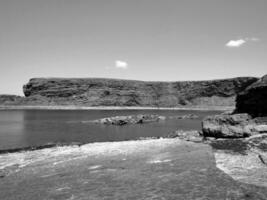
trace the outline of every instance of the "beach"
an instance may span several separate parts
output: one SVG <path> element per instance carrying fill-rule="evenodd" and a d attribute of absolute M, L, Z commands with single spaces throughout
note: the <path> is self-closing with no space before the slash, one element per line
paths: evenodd
<path fill-rule="evenodd" d="M 28 200 L 35 199 L 128 199 L 232 199 L 266 199 L 267 195 L 266 188 L 236 181 L 216 166 L 216 160 L 212 148 L 207 144 L 187 142 L 177 139 L 150 139 L 148 140 L 94 143 L 78 146 L 55 147 L 53 148 L 0 155 L 0 191 L 1 189 L 0 198 L 10 200 L 23 198 Z"/>

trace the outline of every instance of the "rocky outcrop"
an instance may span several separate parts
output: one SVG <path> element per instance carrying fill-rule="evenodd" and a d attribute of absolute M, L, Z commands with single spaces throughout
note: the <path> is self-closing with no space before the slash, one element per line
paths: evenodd
<path fill-rule="evenodd" d="M 234 106 L 236 94 L 242 91 L 248 86 L 258 80 L 257 78 L 249 77 L 242 77 L 244 78 L 239 78 L 205 81 L 193 81 L 171 82 L 150 82 L 126 80 L 90 78 L 78 79 L 50 78 L 36 78 L 32 79 L 23 87 L 26 98 L 25 104 L 52 105 L 71 105 L 94 106 L 141 106 L 164 107 L 191 106 Z"/>
<path fill-rule="evenodd" d="M 20 96 L 14 95 L 0 95 L 0 105 L 2 104 L 9 105 L 16 104 L 23 101 L 25 98 Z"/>
<path fill-rule="evenodd" d="M 267 187 L 267 183 L 267 134 L 259 134 L 243 139 L 219 139 L 215 140 L 210 143 L 213 148 L 214 154 L 216 161 L 216 166 L 232 177 L 232 178 L 241 182 Z"/>
<path fill-rule="evenodd" d="M 248 113 L 252 116 L 254 117 L 263 116 L 267 116 L 267 75 L 266 75 L 259 80 L 251 85 L 237 96 L 236 101 L 236 108 L 235 112 L 238 113 Z"/>
<path fill-rule="evenodd" d="M 167 118 L 171 119 L 196 119 L 200 117 L 194 114 L 186 114 L 188 115 L 184 115 L 170 116 Z"/>
<path fill-rule="evenodd" d="M 165 120 L 167 118 L 164 116 L 154 115 L 150 115 L 146 114 L 146 115 L 141 114 L 139 115 L 122 116 L 118 116 L 105 118 L 89 121 L 85 121 L 84 123 L 93 123 L 111 125 L 118 125 L 120 126 L 128 124 L 141 124 L 145 123 L 156 122 L 161 120 Z"/>
<path fill-rule="evenodd" d="M 264 123 L 256 119 L 252 119 L 250 115 L 246 114 L 238 114 L 230 115 L 227 114 L 223 115 L 207 116 L 202 122 L 202 128 L 203 134 L 205 137 L 226 138 L 241 138 L 263 133 L 267 133 L 267 124 Z"/>
<path fill-rule="evenodd" d="M 167 138 L 178 138 L 182 140 L 194 142 L 203 142 L 204 139 L 201 132 L 197 130 L 192 130 L 186 131 L 182 130 L 179 130 L 175 131 L 167 135 Z"/>

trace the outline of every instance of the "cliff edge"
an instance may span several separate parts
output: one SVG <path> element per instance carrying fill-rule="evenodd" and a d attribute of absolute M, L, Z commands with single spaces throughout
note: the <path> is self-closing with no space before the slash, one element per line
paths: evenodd
<path fill-rule="evenodd" d="M 235 106 L 235 98 L 237 94 L 244 90 L 250 85 L 259 79 L 252 77 L 240 77 L 238 78 L 204 81 L 191 81 L 169 82 L 152 82 L 127 80 L 96 78 L 32 78 L 27 84 L 23 86 L 23 90 L 26 97 L 23 104 L 34 105 L 66 105 L 89 106 L 139 106 L 162 107 L 196 106 Z"/>
<path fill-rule="evenodd" d="M 251 85 L 239 94 L 238 95 L 236 99 L 236 108 L 235 112 L 238 113 L 247 113 L 254 117 L 260 117 L 267 116 L 267 74 L 260 79 Z"/>

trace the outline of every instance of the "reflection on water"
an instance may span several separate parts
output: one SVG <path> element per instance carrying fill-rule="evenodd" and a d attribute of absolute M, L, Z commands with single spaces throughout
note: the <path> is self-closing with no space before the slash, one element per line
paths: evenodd
<path fill-rule="evenodd" d="M 25 140 L 24 129 L 25 131 L 24 124 L 24 111 L 0 111 L 0 149 L 3 149 L 7 148 L 20 146 L 20 144 L 28 144 Z"/>
<path fill-rule="evenodd" d="M 135 139 L 141 137 L 164 136 L 177 129 L 187 130 L 194 129 L 200 129 L 202 118 L 208 115 L 218 113 L 218 111 L 178 111 L 150 110 L 143 111 L 137 110 L 55 110 L 11 110 L 9 111 L 0 111 L 0 149 L 15 148 L 29 146 L 42 145 L 51 142 L 80 142 L 84 143 L 91 142 L 116 141 Z M 167 116 L 182 115 L 190 114 L 191 113 L 198 115 L 199 119 L 187 119 L 181 120 L 175 119 L 140 125 L 115 126 L 86 123 L 81 122 L 100 118 L 113 116 L 124 115 L 149 114 L 155 114 Z"/>

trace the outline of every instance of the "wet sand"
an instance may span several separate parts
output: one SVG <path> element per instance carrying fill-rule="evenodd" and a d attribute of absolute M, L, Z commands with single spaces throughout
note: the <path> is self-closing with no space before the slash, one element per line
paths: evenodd
<path fill-rule="evenodd" d="M 153 139 L 149 140 L 116 142 L 96 143 L 88 144 L 80 146 L 73 146 L 59 147 L 25 152 L 0 155 L 0 200 L 23 199 L 27 200 L 40 199 L 139 199 L 206 199 L 204 200 L 213 199 L 267 199 L 267 192 L 266 187 L 261 187 L 250 184 L 245 184 L 235 180 L 221 170 L 217 168 L 213 150 L 209 145 L 198 143 L 185 142 L 178 139 Z"/>

